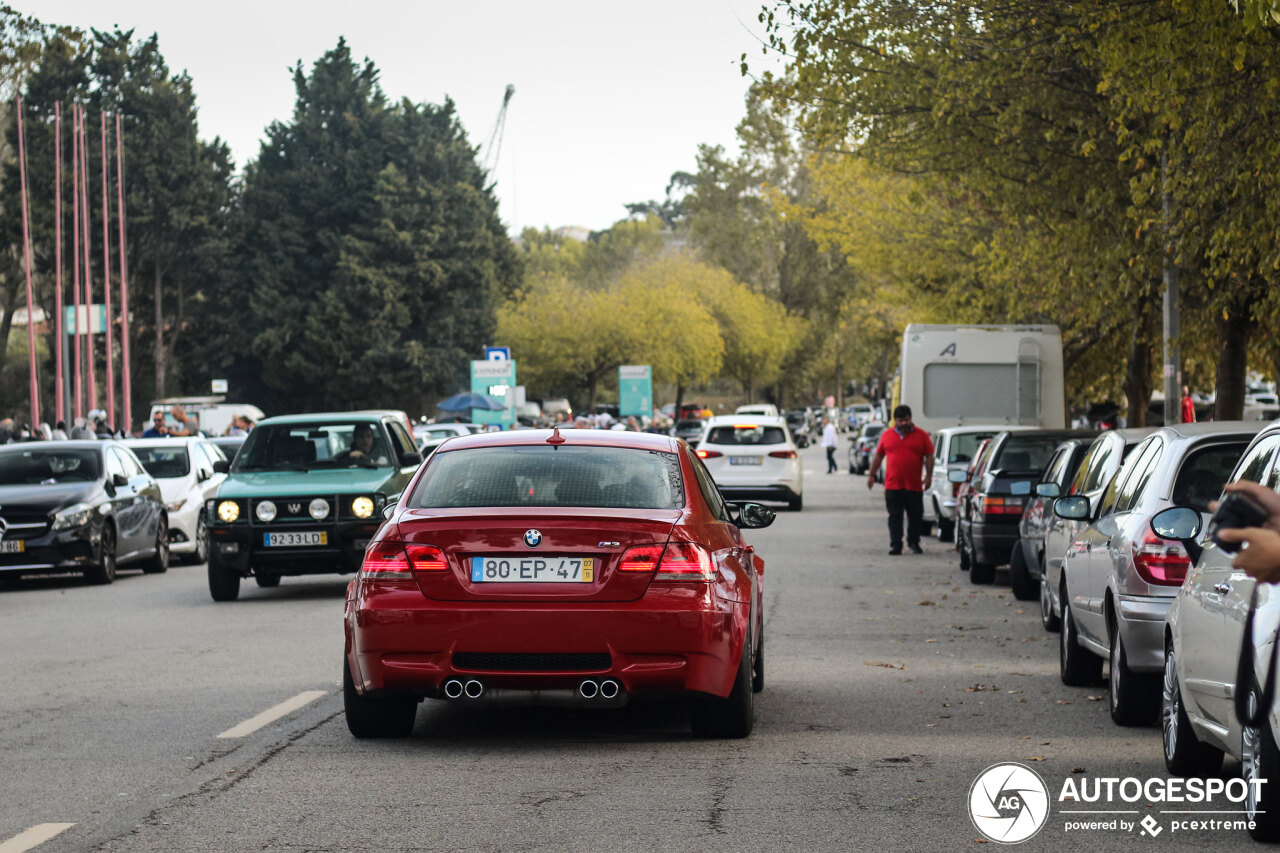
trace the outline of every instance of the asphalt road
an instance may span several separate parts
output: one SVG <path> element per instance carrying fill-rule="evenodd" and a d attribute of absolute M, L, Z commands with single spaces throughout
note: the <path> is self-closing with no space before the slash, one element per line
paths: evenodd
<path fill-rule="evenodd" d="M 1059 684 L 1056 637 L 1040 628 L 1035 602 L 1015 602 L 1002 571 L 994 587 L 971 587 L 950 547 L 927 538 L 925 555 L 889 557 L 881 495 L 845 470 L 827 476 L 820 447 L 806 450 L 806 508 L 747 536 L 766 560 L 767 687 L 758 697 L 755 733 L 744 741 L 695 740 L 679 702 L 638 702 L 613 712 L 424 702 L 411 739 L 359 742 L 348 735 L 340 706 L 343 578 L 293 579 L 270 591 L 247 583 L 237 603 L 216 605 L 208 598 L 203 567 L 176 566 L 160 577 L 124 571 L 112 587 L 91 587 L 71 578 L 28 580 L 0 591 L 0 853 L 24 849 L 38 833 L 54 836 L 36 849 L 42 851 L 771 850 L 957 850 L 983 843 L 968 810 L 971 785 L 993 763 L 1018 762 L 1038 772 L 1049 790 L 1050 815 L 1026 850 L 1253 847 L 1244 832 L 1176 831 L 1172 820 L 1232 818 L 1202 813 L 1209 807 L 1140 802 L 1087 805 L 1125 815 L 1076 815 L 1087 804 L 1057 801 L 1067 779 L 1165 777 L 1158 728 L 1116 728 L 1107 715 L 1105 683 L 1079 690 Z M 1150 814 L 1158 828 L 1066 830 L 1068 820 L 1139 821 Z M 234 728 L 295 697 L 298 708 L 244 735 Z M 1200 810 L 1198 815 L 1170 815 L 1168 809 Z"/>

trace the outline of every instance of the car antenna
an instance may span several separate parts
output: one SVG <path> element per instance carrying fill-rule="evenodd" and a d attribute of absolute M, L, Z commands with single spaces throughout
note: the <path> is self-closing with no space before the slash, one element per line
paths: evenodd
<path fill-rule="evenodd" d="M 547 438 L 546 442 L 556 447 L 565 443 L 566 439 L 560 432 L 558 426 L 554 426 L 552 435 Z"/>

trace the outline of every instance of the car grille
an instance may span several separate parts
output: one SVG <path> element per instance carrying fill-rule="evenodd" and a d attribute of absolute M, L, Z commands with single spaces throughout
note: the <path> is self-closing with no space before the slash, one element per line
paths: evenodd
<path fill-rule="evenodd" d="M 318 520 L 312 518 L 309 512 L 310 502 L 318 497 L 327 500 L 331 508 L 329 514 L 318 521 L 333 521 L 335 517 L 335 511 L 338 507 L 338 496 L 329 494 L 313 495 L 297 497 L 274 497 L 253 499 L 250 503 L 250 520 L 255 526 L 264 524 L 256 516 L 257 505 L 263 500 L 270 500 L 276 505 L 277 515 L 271 524 L 290 523 L 307 523 L 314 524 Z"/>
<path fill-rule="evenodd" d="M 7 524 L 6 538 L 17 539 L 30 539 L 42 536 L 49 530 L 50 524 L 48 512 L 15 509 L 3 511 L 0 515 Z"/>
<path fill-rule="evenodd" d="M 463 670 L 517 672 L 576 672 L 607 671 L 611 665 L 611 656 L 607 653 L 478 653 L 456 652 L 451 657 L 455 668 Z"/>

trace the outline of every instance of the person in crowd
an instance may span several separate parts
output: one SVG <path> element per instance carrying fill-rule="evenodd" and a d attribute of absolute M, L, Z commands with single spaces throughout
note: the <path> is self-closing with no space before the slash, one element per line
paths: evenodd
<path fill-rule="evenodd" d="M 1238 481 L 1227 486 L 1226 491 L 1243 493 L 1252 498 L 1268 513 L 1267 521 L 1260 527 L 1219 529 L 1217 536 L 1225 542 L 1238 543 L 1244 546 L 1236 554 L 1233 560 L 1233 567 L 1245 572 L 1260 582 L 1271 583 L 1280 582 L 1280 494 L 1260 484 L 1247 481 Z"/>
<path fill-rule="evenodd" d="M 248 434 L 248 430 L 245 425 L 246 417 L 241 415 L 235 415 L 232 419 L 225 434 L 229 436 L 243 436 Z"/>
<path fill-rule="evenodd" d="M 59 419 L 56 423 L 51 433 L 52 440 L 67 440 L 68 436 L 65 421 Z"/>
<path fill-rule="evenodd" d="M 934 448 L 927 432 L 914 426 L 912 422 L 912 411 L 908 406 L 900 405 L 893 410 L 894 427 L 884 431 L 881 435 L 868 472 L 868 489 L 874 488 L 880 464 L 885 463 L 884 487 L 890 537 L 890 555 L 902 554 L 903 528 L 902 515 L 906 515 L 906 544 L 914 554 L 923 553 L 920 543 L 923 509 L 923 493 L 925 486 L 932 478 Z"/>
<path fill-rule="evenodd" d="M 155 411 L 152 416 L 152 425 L 142 433 L 142 438 L 149 438 L 166 437 L 171 435 L 165 419 L 164 413 L 160 411 Z"/>
<path fill-rule="evenodd" d="M 10 443 L 13 439 L 14 433 L 14 422 L 12 418 L 5 418 L 0 421 L 0 444 Z"/>
<path fill-rule="evenodd" d="M 827 473 L 831 474 L 837 471 L 838 467 L 835 457 L 838 441 L 836 429 L 829 418 L 824 418 L 821 444 L 824 448 L 826 453 L 828 468 Z"/>
<path fill-rule="evenodd" d="M 1196 422 L 1196 415 L 1194 401 L 1191 396 L 1188 386 L 1182 385 L 1181 412 L 1181 423 L 1192 423 Z"/>

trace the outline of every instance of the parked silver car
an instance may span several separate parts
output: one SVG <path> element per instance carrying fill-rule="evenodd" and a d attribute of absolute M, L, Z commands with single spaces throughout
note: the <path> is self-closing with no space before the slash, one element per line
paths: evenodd
<path fill-rule="evenodd" d="M 1163 628 L 1164 654 L 1161 718 L 1165 764 L 1177 776 L 1216 775 L 1225 754 L 1241 761 L 1245 781 L 1268 779 L 1270 784 L 1248 787 L 1243 816 L 1254 822 L 1250 834 L 1257 840 L 1280 840 L 1280 747 L 1280 703 L 1259 710 L 1260 685 L 1266 684 L 1272 648 L 1280 626 L 1280 585 L 1256 584 L 1257 603 L 1253 634 L 1253 659 L 1245 662 L 1249 683 L 1237 683 L 1245 624 L 1256 582 L 1231 566 L 1233 557 L 1202 536 L 1207 514 L 1195 505 L 1167 509 L 1153 520 L 1151 530 L 1184 547 L 1196 561 L 1168 611 Z M 1256 436 L 1229 476 L 1229 481 L 1250 480 L 1280 490 L 1280 422 L 1272 423 Z M 1236 696 L 1243 694 L 1246 707 L 1264 718 L 1256 725 L 1244 725 L 1235 714 Z"/>
<path fill-rule="evenodd" d="M 1000 432 L 1027 429 L 1032 427 L 979 425 L 941 428 L 932 437 L 935 450 L 935 457 L 932 480 L 928 485 L 923 497 L 923 519 L 926 524 L 935 524 L 939 541 L 953 541 L 956 521 L 956 494 L 960 484 L 948 481 L 948 470 L 967 471 L 974 456 L 982 442 Z"/>
<path fill-rule="evenodd" d="M 1206 512 L 1261 425 L 1227 421 L 1165 426 L 1142 441 L 1121 467 L 1094 513 L 1084 496 L 1062 497 L 1055 504 L 1056 515 L 1088 524 L 1063 556 L 1060 671 L 1062 683 L 1081 686 L 1099 678 L 1103 658 L 1110 659 L 1110 711 L 1113 721 L 1123 726 L 1150 723 L 1159 705 L 1159 677 L 1164 665 L 1163 624 L 1167 611 L 1191 564 L 1184 546 L 1159 539 L 1150 527 L 1153 516 L 1175 504 Z"/>
<path fill-rule="evenodd" d="M 1016 599 L 1028 601 L 1033 600 L 1039 595 L 1044 561 L 1046 534 L 1055 518 L 1052 507 L 1055 500 L 1067 491 L 1092 440 L 1088 438 L 1074 438 L 1065 441 L 1057 447 L 1049 460 L 1019 521 L 1019 537 L 1010 558 L 1010 585 Z"/>

